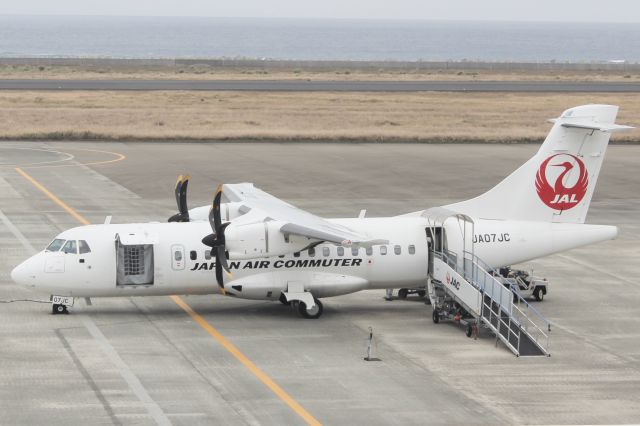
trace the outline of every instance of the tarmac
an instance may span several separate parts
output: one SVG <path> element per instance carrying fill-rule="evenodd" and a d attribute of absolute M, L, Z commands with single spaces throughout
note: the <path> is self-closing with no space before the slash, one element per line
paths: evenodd
<path fill-rule="evenodd" d="M 181 297 L 196 316 L 191 315 L 170 297 L 94 299 L 91 307 L 79 299 L 68 315 L 52 315 L 48 303 L 22 302 L 0 303 L 0 424 L 140 424 L 424 424 L 623 424 L 640 422 L 640 329 L 634 325 L 640 311 L 640 264 L 640 176 L 637 172 L 640 146 L 610 146 L 587 222 L 620 226 L 619 239 L 523 264 L 551 281 L 546 299 L 534 305 L 553 323 L 550 358 L 517 358 L 485 330 L 477 340 L 465 337 L 463 327 L 450 323 L 433 324 L 430 307 L 417 298 L 385 302 L 382 291 L 367 291 L 324 300 L 325 312 L 319 320 L 304 320 L 280 303 L 240 300 L 219 295 Z M 303 144 L 260 144 L 8 142 L 0 144 L 0 301 L 27 299 L 45 301 L 49 298 L 14 285 L 9 276 L 12 267 L 50 242 L 59 231 L 79 225 L 77 220 L 33 183 L 37 182 L 60 201 L 94 224 L 113 214 L 113 222 L 164 221 L 176 211 L 173 188 L 177 174 L 190 173 L 189 206 L 209 204 L 217 183 L 247 181 L 302 208 L 327 217 L 355 216 L 364 208 L 369 216 L 400 214 L 471 197 L 485 191 L 535 153 L 537 145 Z M 364 362 L 369 327 L 373 328 L 375 362 Z"/>
<path fill-rule="evenodd" d="M 118 79 L 92 79 L 88 80 L 72 79 L 2 79 L 0 83 L 0 90 L 101 90 L 118 91 L 122 90 L 135 91 L 173 91 L 177 90 L 200 91 L 275 91 L 316 92 L 320 91 L 341 92 L 417 92 L 421 91 L 470 92 L 524 92 L 557 93 L 640 93 L 640 83 L 602 82 L 542 82 L 520 81 L 358 81 L 288 80 L 168 80 L 156 79 L 150 80 L 138 79 L 134 80 Z"/>

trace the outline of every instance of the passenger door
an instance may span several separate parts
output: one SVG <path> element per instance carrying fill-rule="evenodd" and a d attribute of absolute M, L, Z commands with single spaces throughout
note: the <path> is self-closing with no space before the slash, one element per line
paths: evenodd
<path fill-rule="evenodd" d="M 184 270 L 186 265 L 185 252 L 184 246 L 176 244 L 171 246 L 172 269 L 177 271 L 180 270 Z"/>

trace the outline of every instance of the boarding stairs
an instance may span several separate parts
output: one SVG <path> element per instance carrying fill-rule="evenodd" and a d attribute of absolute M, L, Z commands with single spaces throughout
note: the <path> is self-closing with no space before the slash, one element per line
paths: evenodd
<path fill-rule="evenodd" d="M 496 336 L 496 345 L 499 338 L 516 356 L 549 356 L 549 343 L 550 323 L 521 296 L 515 284 L 506 287 L 496 271 L 473 254 L 465 251 L 462 258 L 451 252 L 432 252 L 433 260 L 431 279 L 429 286 L 429 295 L 435 310 L 446 299 L 452 299 L 476 319 L 477 323 L 491 330 Z"/>

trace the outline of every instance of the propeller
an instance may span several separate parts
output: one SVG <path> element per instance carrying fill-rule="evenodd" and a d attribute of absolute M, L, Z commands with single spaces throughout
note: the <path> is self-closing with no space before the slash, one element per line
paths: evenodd
<path fill-rule="evenodd" d="M 209 213 L 209 220 L 213 233 L 206 236 L 202 239 L 202 243 L 207 246 L 211 247 L 216 259 L 215 268 L 217 282 L 220 288 L 224 291 L 223 274 L 223 269 L 230 277 L 231 275 L 227 261 L 225 243 L 225 229 L 231 222 L 222 223 L 220 212 L 220 205 L 222 194 L 222 185 L 219 185 L 216 190 L 212 207 Z"/>
<path fill-rule="evenodd" d="M 168 222 L 189 222 L 190 219 L 187 204 L 187 191 L 188 183 L 190 178 L 187 174 L 186 176 L 180 175 L 176 183 L 175 190 L 175 195 L 176 201 L 178 208 L 178 213 L 172 216 L 168 220 Z"/>

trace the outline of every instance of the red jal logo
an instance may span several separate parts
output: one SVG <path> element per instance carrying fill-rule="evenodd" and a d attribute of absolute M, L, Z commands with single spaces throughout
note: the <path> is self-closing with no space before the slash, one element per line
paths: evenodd
<path fill-rule="evenodd" d="M 536 178 L 536 190 L 542 202 L 551 208 L 557 210 L 567 210 L 576 206 L 584 197 L 586 193 L 588 185 L 588 173 L 584 164 L 581 159 L 571 154 L 555 154 L 546 159 L 540 166 Z M 563 169 L 555 179 L 553 187 L 547 177 L 548 171 L 548 167 Z M 573 175 L 572 171 L 577 165 L 579 170 L 578 176 L 572 187 L 565 186 L 566 180 Z M 553 158 L 555 159 L 553 163 L 549 164 Z"/>

